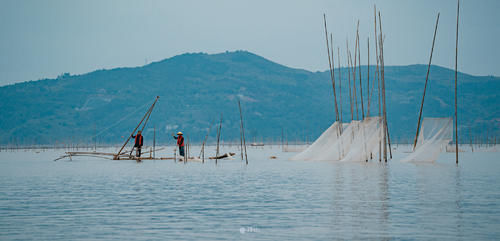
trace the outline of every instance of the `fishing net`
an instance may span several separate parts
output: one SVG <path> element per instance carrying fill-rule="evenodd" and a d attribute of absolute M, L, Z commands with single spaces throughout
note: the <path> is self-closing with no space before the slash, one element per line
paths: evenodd
<path fill-rule="evenodd" d="M 344 143 L 349 143 L 349 148 L 345 150 L 345 154 L 341 161 L 366 161 L 371 159 L 379 153 L 379 145 L 382 143 L 383 133 L 382 117 L 369 117 L 360 122 L 356 122 L 351 124 L 351 134 L 346 131 L 342 134 L 346 135 Z"/>
<path fill-rule="evenodd" d="M 338 122 L 334 122 L 327 130 L 322 133 L 318 139 L 311 144 L 308 148 L 289 159 L 294 160 L 306 160 L 310 161 L 327 160 L 341 160 L 341 146 L 339 141 L 341 134 L 341 129 L 344 127 Z"/>
<path fill-rule="evenodd" d="M 292 157 L 291 160 L 329 161 L 365 161 L 371 159 L 371 157 L 378 153 L 379 146 L 382 136 L 382 119 L 379 117 L 369 117 L 362 121 L 353 121 L 349 124 L 341 125 L 337 122 L 333 124 L 310 146 L 302 152 Z"/>
<path fill-rule="evenodd" d="M 418 139 L 416 147 L 413 152 L 406 157 L 402 159 L 402 162 L 433 162 L 438 159 L 440 154 L 453 139 L 453 122 L 452 118 L 424 118 L 418 135 Z"/>

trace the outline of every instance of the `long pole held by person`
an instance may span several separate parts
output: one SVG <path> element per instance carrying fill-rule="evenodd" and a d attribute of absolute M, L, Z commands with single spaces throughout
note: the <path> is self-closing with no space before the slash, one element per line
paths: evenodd
<path fill-rule="evenodd" d="M 125 147 L 129 141 L 131 137 L 137 130 L 146 118 L 149 117 L 153 109 L 159 98 L 159 96 L 157 96 L 154 102 L 151 106 L 138 124 L 129 136 L 123 145 L 113 159 L 116 160 L 118 160 L 120 155 L 122 151 Z M 145 124 L 143 127 L 144 128 Z"/>

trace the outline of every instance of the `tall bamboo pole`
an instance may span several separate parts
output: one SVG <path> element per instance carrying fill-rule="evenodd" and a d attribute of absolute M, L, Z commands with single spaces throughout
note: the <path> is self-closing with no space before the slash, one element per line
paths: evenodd
<path fill-rule="evenodd" d="M 330 55 L 330 48 L 328 38 L 327 25 L 326 20 L 326 16 L 324 13 L 324 24 L 326 41 L 327 49 L 328 60 L 329 64 L 330 76 L 332 82 L 332 86 L 334 95 L 334 99 L 335 113 L 336 114 L 335 119 L 337 122 L 338 118 L 338 108 L 336 99 L 336 95 L 334 77 L 333 68 L 332 64 L 332 60 L 333 60 Z"/>
<path fill-rule="evenodd" d="M 368 98 L 367 115 L 369 118 L 370 114 L 370 98 L 371 100 L 370 91 L 370 80 L 369 76 L 370 62 L 370 55 L 369 41 L 369 37 L 367 37 L 367 83 L 368 95 L 367 93 Z"/>
<path fill-rule="evenodd" d="M 374 5 L 374 30 L 375 40 L 376 60 L 376 76 L 377 80 L 378 96 L 378 115 L 381 119 L 382 118 L 381 111 L 381 95 L 380 76 L 380 72 L 379 67 L 380 57 L 378 51 L 378 43 L 377 26 L 376 15 L 377 17 L 376 10 L 376 5 Z M 382 144 L 380 140 L 379 141 L 379 162 L 381 162 L 382 158 Z M 384 125 L 383 122 L 382 125 Z"/>
<path fill-rule="evenodd" d="M 383 130 L 384 128 L 383 137 L 383 153 L 384 161 L 387 162 L 387 134 L 386 127 L 387 129 L 386 121 L 386 117 L 385 115 L 386 111 L 385 98 L 385 94 L 384 89 L 385 91 L 384 71 L 383 50 L 383 37 L 382 39 L 383 34 L 381 26 L 381 18 L 380 11 L 378 12 L 379 18 L 379 30 L 380 28 L 379 41 L 380 55 L 379 55 L 381 67 L 381 86 L 382 94 L 383 114 L 383 118 L 382 116 L 383 124 Z"/>
<path fill-rule="evenodd" d="M 362 85 L 361 68 L 361 62 L 360 51 L 361 53 L 360 47 L 361 43 L 360 45 L 359 33 L 357 31 L 358 47 L 358 62 L 359 78 L 360 96 L 361 104 L 362 116 L 362 120 L 364 120 L 364 106 L 363 102 L 364 102 L 363 98 Z M 359 24 L 359 19 L 358 21 L 358 26 Z"/>
<path fill-rule="evenodd" d="M 334 62 L 334 53 L 333 48 L 334 50 L 333 43 L 333 35 L 330 33 L 331 56 L 332 70 L 332 84 L 334 97 L 335 103 L 335 109 L 337 118 L 337 122 L 340 119 L 339 114 L 338 104 L 337 100 L 336 87 L 335 75 Z"/>
<path fill-rule="evenodd" d="M 351 67 L 351 73 L 353 73 L 353 90 L 352 88 L 353 95 L 353 101 L 355 105 L 356 113 L 355 111 L 357 120 L 359 120 L 359 115 L 357 97 L 356 80 L 356 57 L 353 65 L 351 53 L 349 51 L 349 55 Z"/>
<path fill-rule="evenodd" d="M 458 69 L 457 71 L 458 53 L 458 42 L 459 22 L 459 18 L 460 2 L 461 1 L 457 0 L 457 17 L 456 36 L 456 45 L 455 64 L 455 144 L 456 150 L 455 148 L 456 154 L 456 164 L 458 164 L 458 126 L 457 107 L 457 75 Z M 496 143 L 496 138 L 495 141 Z"/>
<path fill-rule="evenodd" d="M 354 59 L 353 72 L 353 87 L 355 103 L 356 110 L 356 114 L 357 120 L 359 120 L 358 101 L 357 97 L 356 78 L 357 57 L 357 53 L 358 47 L 359 42 L 358 35 L 356 35 L 355 46 Z M 359 29 L 359 21 L 358 19 L 357 26 L 357 33 Z"/>
<path fill-rule="evenodd" d="M 417 141 L 418 141 L 418 134 L 420 130 L 421 117 L 422 115 L 424 101 L 426 92 L 426 88 L 428 83 L 428 80 L 430 69 L 432 58 L 435 41 L 439 19 L 440 13 L 438 13 L 436 22 L 435 27 L 434 35 L 432 45 L 431 52 L 429 60 L 424 89 L 422 100 L 420 108 L 419 116 L 418 120 L 417 129 L 414 142 L 413 149 L 415 149 Z"/>
<path fill-rule="evenodd" d="M 346 40 L 346 44 L 347 48 L 346 53 L 347 59 L 346 57 L 347 63 L 348 75 L 348 79 L 349 87 L 348 85 L 349 95 L 350 104 L 351 116 L 351 121 L 354 120 L 353 117 L 353 103 L 351 92 L 351 83 L 350 79 L 351 75 L 350 61 L 350 57 L 348 43 L 347 38 Z"/>
<path fill-rule="evenodd" d="M 384 139 L 384 143 L 385 147 L 384 148 L 385 154 L 386 156 L 387 149 L 386 151 L 387 147 L 387 143 L 389 147 L 390 158 L 392 159 L 392 152 L 390 138 L 388 126 L 387 121 L 387 114 L 386 99 L 386 95 L 385 74 L 385 66 L 383 50 L 384 42 L 384 38 L 381 37 L 383 36 L 381 20 L 380 11 L 379 12 L 379 16 L 380 36 L 380 44 L 379 42 L 380 49 L 380 53 L 382 70 L 381 74 L 382 78 L 382 92 L 383 104 L 384 124 L 385 128 Z M 385 160 L 387 163 L 387 157 L 385 156 Z"/>
<path fill-rule="evenodd" d="M 338 79 L 339 85 L 339 97 L 340 115 L 340 122 L 342 125 L 343 121 L 342 116 L 343 116 L 342 105 L 342 98 L 341 81 L 341 76 L 340 59 L 340 49 L 338 46 L 338 52 L 337 50 L 338 56 L 338 75 L 339 81 Z M 341 130 L 342 132 L 342 127 Z"/>

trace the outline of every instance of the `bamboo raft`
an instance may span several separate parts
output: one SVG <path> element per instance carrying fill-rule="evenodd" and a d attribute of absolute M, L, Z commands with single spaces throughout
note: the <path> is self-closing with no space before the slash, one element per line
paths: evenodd
<path fill-rule="evenodd" d="M 153 146 L 149 150 L 141 154 L 149 154 L 149 156 L 135 156 L 132 154 L 135 148 L 134 146 L 131 150 L 124 150 L 131 138 L 135 134 L 143 131 L 160 96 L 157 96 L 153 103 L 142 118 L 131 134 L 126 140 L 117 153 L 97 152 L 98 151 L 88 152 L 81 152 L 77 151 L 69 152 L 64 152 L 66 153 L 53 161 L 57 161 L 68 157 L 71 161 L 73 157 L 92 157 L 113 160 L 133 160 L 140 162 L 143 160 L 172 160 L 186 163 L 187 162 L 200 162 L 204 163 L 205 159 L 205 146 L 211 127 L 210 127 L 208 132 L 204 139 L 199 157 L 194 157 L 190 156 L 190 147 L 189 136 L 187 137 L 186 150 L 185 156 L 177 156 L 177 147 L 174 152 L 174 157 L 156 157 L 155 152 L 161 150 L 166 149 L 164 148 L 156 149 L 155 143 L 156 133 L 154 133 Z M 215 156 L 207 158 L 214 160 L 217 165 L 217 160 L 233 157 L 237 154 L 234 153 L 229 153 L 219 154 L 219 146 L 222 127 L 222 115 L 221 113 L 220 122 L 217 129 L 217 147 Z M 246 149 L 246 144 L 243 123 L 243 118 L 240 103 L 238 99 L 238 104 L 240 115 L 240 138 L 241 158 L 243 161 L 243 152 L 245 155 L 246 164 L 248 164 Z M 138 128 L 142 125 L 141 129 Z"/>

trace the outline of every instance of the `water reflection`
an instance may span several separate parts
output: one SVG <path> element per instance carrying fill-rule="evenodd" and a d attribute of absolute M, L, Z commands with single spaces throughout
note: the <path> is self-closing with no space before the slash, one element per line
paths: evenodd
<path fill-rule="evenodd" d="M 239 160 L 220 161 L 216 167 L 212 162 L 183 164 L 170 161 L 143 162 L 139 166 L 134 162 L 118 162 L 91 160 L 75 160 L 71 162 L 52 162 L 54 153 L 27 154 L 21 159 L 10 159 L 0 155 L 0 240 L 16 239 L 128 239 L 220 239 L 224 240 L 247 239 L 272 240 L 385 239 L 439 239 L 494 240 L 500 238 L 500 175 L 500 165 L 495 154 L 474 153 L 474 156 L 464 156 L 460 166 L 455 166 L 452 154 L 436 164 L 417 165 L 395 161 L 358 163 L 289 161 L 279 148 L 250 150 L 251 161 L 248 166 Z M 270 155 L 278 156 L 278 159 L 269 160 Z"/>

